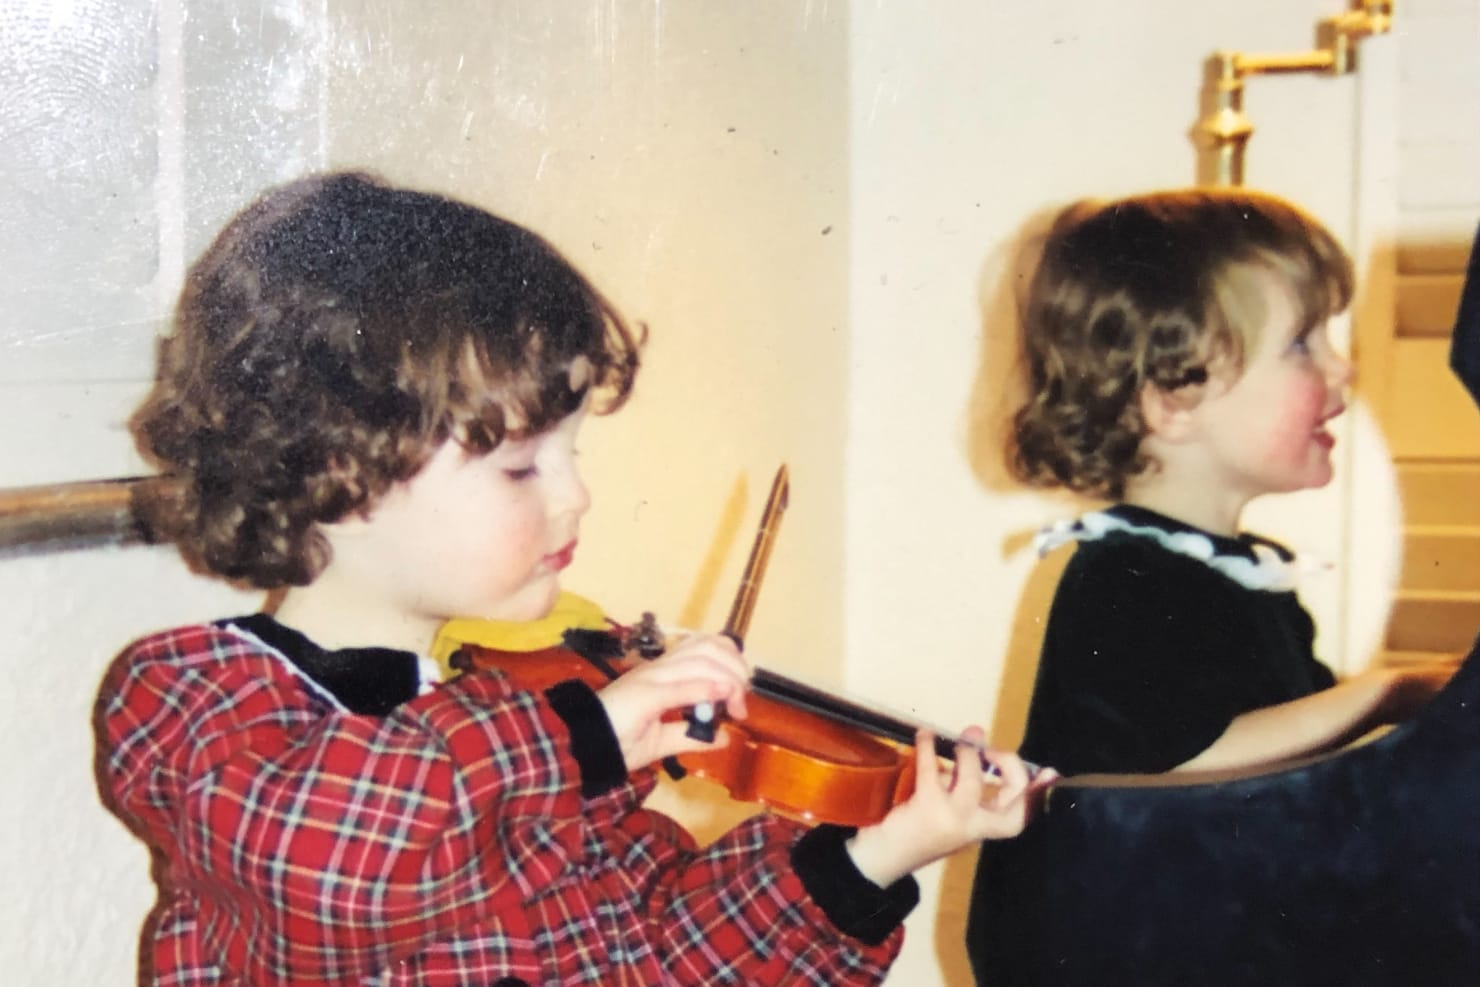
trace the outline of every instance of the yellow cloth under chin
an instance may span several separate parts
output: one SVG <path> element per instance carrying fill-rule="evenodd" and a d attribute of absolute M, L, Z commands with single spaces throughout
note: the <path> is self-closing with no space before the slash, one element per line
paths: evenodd
<path fill-rule="evenodd" d="M 551 611 L 540 619 L 526 622 L 488 620 L 475 618 L 455 618 L 443 624 L 434 640 L 431 656 L 442 668 L 444 675 L 450 672 L 448 658 L 462 645 L 469 644 L 515 652 L 540 650 L 560 644 L 564 632 L 570 628 L 600 630 L 610 627 L 605 615 L 595 603 L 574 593 L 562 591 Z"/>

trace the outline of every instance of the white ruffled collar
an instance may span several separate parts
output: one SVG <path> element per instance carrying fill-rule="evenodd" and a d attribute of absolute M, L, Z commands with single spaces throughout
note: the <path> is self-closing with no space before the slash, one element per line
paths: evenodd
<path fill-rule="evenodd" d="M 1193 529 L 1173 530 L 1152 523 L 1138 524 L 1110 511 L 1095 511 L 1074 519 L 1061 520 L 1040 530 L 1035 537 L 1033 544 L 1040 557 L 1068 542 L 1099 540 L 1114 531 L 1153 540 L 1167 550 L 1198 560 L 1247 589 L 1274 592 L 1293 591 L 1297 582 L 1297 568 L 1293 559 L 1284 558 L 1272 545 L 1253 539 L 1238 542 L 1238 548 L 1251 552 L 1253 557 L 1221 549 L 1213 535 Z"/>

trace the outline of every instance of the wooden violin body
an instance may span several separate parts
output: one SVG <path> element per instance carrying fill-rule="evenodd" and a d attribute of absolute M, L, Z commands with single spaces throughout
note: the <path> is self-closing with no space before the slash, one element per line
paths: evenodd
<path fill-rule="evenodd" d="M 726 741 L 713 750 L 686 755 L 680 760 L 694 774 L 720 783 L 736 800 L 755 802 L 811 822 L 827 822 L 860 827 L 876 823 L 914 790 L 913 752 L 825 718 L 797 710 L 757 695 L 748 700 L 749 716 L 742 724 L 726 720 L 719 728 Z"/>
<path fill-rule="evenodd" d="M 765 694 L 764 684 L 747 698 L 748 716 L 743 722 L 725 719 L 717 725 L 719 736 L 713 749 L 679 756 L 683 770 L 721 785 L 736 800 L 761 804 L 779 812 L 809 821 L 862 827 L 876 822 L 913 790 L 914 759 L 912 750 L 899 743 Z M 526 688 L 540 691 L 561 681 L 578 680 L 598 689 L 610 680 L 600 666 L 569 646 L 526 652 L 511 652 L 468 644 L 462 648 L 464 660 L 473 667 L 501 671 Z M 762 673 L 762 681 L 785 679 Z"/>

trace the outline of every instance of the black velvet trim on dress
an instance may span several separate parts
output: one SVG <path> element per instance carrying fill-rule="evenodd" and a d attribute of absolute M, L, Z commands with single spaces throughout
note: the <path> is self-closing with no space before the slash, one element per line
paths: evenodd
<path fill-rule="evenodd" d="M 860 872 L 847 851 L 846 842 L 857 830 L 824 823 L 812 829 L 797 842 L 792 851 L 792 864 L 811 896 L 840 931 L 869 945 L 879 945 L 899 925 L 919 901 L 919 888 L 914 878 L 907 876 L 885 888 L 879 887 Z"/>
<path fill-rule="evenodd" d="M 326 651 L 302 633 L 280 623 L 268 614 L 258 613 L 217 622 L 219 626 L 240 628 L 283 654 L 293 665 L 336 699 L 351 712 L 364 715 L 383 716 L 417 695 L 421 684 L 419 659 L 413 653 L 396 649 L 371 647 Z"/>
<path fill-rule="evenodd" d="M 545 696 L 553 710 L 566 723 L 571 735 L 571 752 L 580 767 L 582 782 L 581 792 L 584 797 L 593 798 L 623 783 L 627 777 L 627 766 L 605 708 L 593 690 L 583 682 L 572 680 L 559 683 L 545 691 Z"/>

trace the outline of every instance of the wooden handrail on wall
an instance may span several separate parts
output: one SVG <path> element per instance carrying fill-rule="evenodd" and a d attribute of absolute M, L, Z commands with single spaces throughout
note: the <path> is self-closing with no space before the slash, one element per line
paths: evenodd
<path fill-rule="evenodd" d="M 149 543 L 155 540 L 139 519 L 135 507 L 136 494 L 145 486 L 170 482 L 160 477 L 140 477 L 57 484 L 0 490 L 0 557 L 14 557 L 70 550 Z"/>

